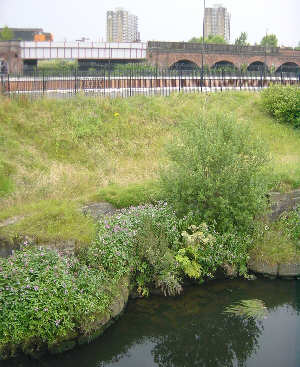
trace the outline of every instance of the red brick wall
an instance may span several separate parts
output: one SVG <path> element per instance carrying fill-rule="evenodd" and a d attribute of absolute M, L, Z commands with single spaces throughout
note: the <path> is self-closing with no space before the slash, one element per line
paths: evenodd
<path fill-rule="evenodd" d="M 259 61 L 264 63 L 265 61 L 268 67 L 274 65 L 276 69 L 281 65 L 287 62 L 293 62 L 300 66 L 300 51 L 288 50 L 284 50 L 282 53 L 281 50 L 279 56 L 266 55 L 266 57 L 261 55 L 259 56 L 239 55 L 221 54 L 212 54 L 212 53 L 204 55 L 204 65 L 211 67 L 217 62 L 224 61 L 228 61 L 239 67 L 244 64 L 249 65 L 254 62 Z M 200 68 L 202 61 L 202 57 L 201 53 L 184 53 L 151 51 L 151 52 L 147 54 L 147 58 L 152 65 L 156 65 L 160 67 L 169 67 L 178 61 L 182 60 L 186 60 L 196 63 Z"/>

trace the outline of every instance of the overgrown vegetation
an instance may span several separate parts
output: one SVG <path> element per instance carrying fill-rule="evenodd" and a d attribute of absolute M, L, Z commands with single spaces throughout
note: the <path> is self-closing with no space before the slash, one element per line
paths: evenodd
<path fill-rule="evenodd" d="M 116 284 L 104 269 L 98 270 L 87 266 L 74 257 L 67 257 L 54 250 L 33 247 L 26 243 L 23 251 L 18 251 L 8 259 L 0 259 L 0 359 L 12 357 L 19 351 L 32 355 L 46 348 L 52 349 L 60 343 L 81 335 L 87 335 L 99 328 L 99 324 L 112 301 Z"/>
<path fill-rule="evenodd" d="M 217 269 L 223 268 L 229 276 L 236 274 L 246 276 L 249 253 L 276 261 L 288 261 L 298 255 L 298 243 L 300 234 L 299 213 L 293 213 L 269 227 L 259 227 L 259 216 L 266 207 L 266 194 L 270 188 L 286 189 L 300 184 L 300 156 L 299 131 L 277 123 L 265 111 L 259 95 L 247 93 L 225 93 L 210 95 L 173 95 L 169 97 L 118 99 L 87 99 L 80 97 L 67 101 L 48 100 L 30 101 L 26 98 L 13 101 L 0 98 L 0 204 L 3 209 L 0 214 L 0 221 L 15 216 L 21 217 L 17 223 L 1 227 L 1 236 L 7 239 L 26 235 L 34 240 L 35 245 L 25 244 L 25 248 L 7 259 L 0 259 L 0 354 L 2 358 L 11 356 L 21 349 L 29 355 L 44 348 L 52 349 L 60 343 L 82 335 L 88 336 L 97 330 L 100 322 L 107 314 L 118 292 L 117 285 L 125 279 L 130 279 L 139 295 L 147 296 L 153 287 L 158 288 L 167 296 L 181 293 L 184 278 L 200 282 L 208 278 L 213 278 Z M 109 201 L 119 208 L 127 207 L 95 224 L 92 219 L 81 214 L 80 205 L 99 200 Z M 36 244 L 66 241 L 71 239 L 78 242 L 74 254 L 67 257 L 56 249 L 38 248 Z M 275 245 L 278 240 L 274 260 L 269 244 Z M 222 115 L 214 113 L 216 109 L 224 110 Z"/>
<path fill-rule="evenodd" d="M 250 238 L 242 234 L 231 233 L 223 234 L 217 233 L 212 226 L 210 227 L 204 222 L 199 225 L 190 225 L 187 230 L 182 232 L 182 242 L 178 244 L 177 249 L 176 259 L 186 276 L 202 281 L 206 278 L 214 278 L 216 271 L 222 268 L 227 272 L 229 276 L 239 275 L 247 277 L 247 264 L 249 247 L 251 243 Z M 191 216 L 188 221 L 184 220 L 184 222 L 190 221 L 193 217 Z"/>
<path fill-rule="evenodd" d="M 263 104 L 267 111 L 277 119 L 278 121 L 289 124 L 296 128 L 300 128 L 300 89 L 296 86 L 284 86 L 274 85 L 269 88 L 265 89 L 262 93 L 262 98 Z"/>
<path fill-rule="evenodd" d="M 0 228 L 0 237 L 14 237 L 20 234 L 30 235 L 40 241 L 76 239 L 79 233 L 81 239 L 94 237 L 94 226 L 85 222 L 79 210 L 80 206 L 91 201 L 107 200 L 120 207 L 163 199 L 158 189 L 159 168 L 166 165 L 168 159 L 164 151 L 164 144 L 181 133 L 179 128 L 183 121 L 197 119 L 201 111 L 208 113 L 221 109 L 226 114 L 233 112 L 240 125 L 250 124 L 255 135 L 262 137 L 268 146 L 272 160 L 271 167 L 277 182 L 275 189 L 286 190 L 300 186 L 300 155 L 299 132 L 276 122 L 264 111 L 259 94 L 239 92 L 207 95 L 173 95 L 169 97 L 136 97 L 129 99 L 92 99 L 80 97 L 68 100 L 44 100 L 31 101 L 25 98 L 10 100 L 0 97 L 0 154 L 1 158 L 0 179 L 1 184 L 0 207 L 0 221 L 16 216 L 27 216 L 16 224 Z M 44 223 L 49 220 L 49 206 L 56 215 L 51 217 L 60 227 L 57 233 Z M 68 210 L 68 218 L 78 218 L 74 237 L 69 229 L 70 221 L 60 220 L 65 217 Z"/>
<path fill-rule="evenodd" d="M 221 236 L 205 224 L 198 227 L 190 226 L 187 231 L 181 232 L 192 218 L 178 219 L 172 208 L 163 201 L 155 205 L 145 205 L 122 210 L 100 222 L 96 238 L 89 246 L 79 248 L 76 257 L 72 255 L 67 256 L 54 249 L 33 246 L 25 242 L 23 250 L 17 251 L 9 259 L 0 259 L 0 358 L 7 358 L 13 356 L 21 350 L 27 354 L 34 354 L 45 349 L 53 350 L 61 343 L 80 336 L 88 336 L 96 331 L 101 325 L 102 318 L 110 312 L 110 306 L 118 295 L 117 286 L 122 280 L 129 277 L 138 294 L 146 297 L 152 288 L 160 288 L 165 295 L 175 295 L 181 293 L 183 278 L 188 277 L 202 281 L 207 278 L 212 278 L 216 270 L 223 265 L 230 265 L 245 276 L 247 257 L 245 242 L 240 242 L 233 236 Z"/>
<path fill-rule="evenodd" d="M 180 238 L 180 233 L 178 229 L 178 220 L 170 207 L 165 203 L 160 203 L 154 206 L 149 204 L 122 210 L 117 214 L 111 217 L 105 219 L 105 221 L 99 224 L 99 229 L 96 239 L 91 246 L 83 249 L 79 256 L 89 265 L 98 268 L 104 267 L 109 270 L 114 277 L 119 278 L 131 271 L 133 281 L 136 282 L 138 292 L 144 295 L 149 294 L 149 287 L 155 284 L 161 288 L 168 294 L 176 294 L 181 288 L 179 282 L 179 269 L 172 251 L 176 243 Z"/>

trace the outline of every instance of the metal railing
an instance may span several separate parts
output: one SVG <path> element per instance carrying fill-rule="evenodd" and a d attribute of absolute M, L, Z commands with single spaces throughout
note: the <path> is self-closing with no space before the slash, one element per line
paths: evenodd
<path fill-rule="evenodd" d="M 0 90 L 3 94 L 13 97 L 24 95 L 34 98 L 44 96 L 61 98 L 80 94 L 90 96 L 94 95 L 106 97 L 128 97 L 136 95 L 154 95 L 167 96 L 175 92 L 185 93 L 220 92 L 227 90 L 241 90 L 256 91 L 267 87 L 271 84 L 292 85 L 300 85 L 300 73 L 282 72 L 272 73 L 265 71 L 243 71 L 231 70 L 174 69 L 140 68 L 134 64 L 120 70 L 105 68 L 95 71 L 83 72 L 75 71 L 64 73 L 35 72 L 25 75 L 0 75 Z"/>

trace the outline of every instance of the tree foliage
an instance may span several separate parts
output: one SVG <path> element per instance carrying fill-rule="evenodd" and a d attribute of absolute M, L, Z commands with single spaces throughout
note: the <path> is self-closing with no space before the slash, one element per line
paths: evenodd
<path fill-rule="evenodd" d="M 1 32 L 0 33 L 0 41 L 8 41 L 13 39 L 14 37 L 14 32 L 6 26 L 5 26 Z"/>
<path fill-rule="evenodd" d="M 161 178 L 162 189 L 169 203 L 173 204 L 178 214 L 183 216 L 192 211 L 196 224 L 204 222 L 215 225 L 216 230 L 221 233 L 236 231 L 246 232 L 251 229 L 254 217 L 262 212 L 266 204 L 265 194 L 268 192 L 269 178 L 265 168 L 269 158 L 262 141 L 251 133 L 251 128 L 243 123 L 239 123 L 232 117 L 220 115 L 201 115 L 196 119 L 183 122 L 180 127 L 180 137 L 169 146 L 168 152 L 171 163 L 162 171 Z"/>
<path fill-rule="evenodd" d="M 268 34 L 270 35 L 265 35 L 262 39 L 260 43 L 261 46 L 268 47 L 277 47 L 278 45 L 278 40 L 276 35 L 274 34 Z"/>
<path fill-rule="evenodd" d="M 240 36 L 235 40 L 235 45 L 242 46 L 246 46 L 251 45 L 247 42 L 248 34 L 245 32 L 241 32 Z"/>
<path fill-rule="evenodd" d="M 214 35 L 210 34 L 207 38 L 204 39 L 204 43 L 217 44 L 227 44 L 227 41 L 225 40 L 223 36 L 218 35 Z M 187 42 L 196 43 L 202 43 L 203 41 L 203 37 L 198 37 L 200 38 L 194 37 Z"/>

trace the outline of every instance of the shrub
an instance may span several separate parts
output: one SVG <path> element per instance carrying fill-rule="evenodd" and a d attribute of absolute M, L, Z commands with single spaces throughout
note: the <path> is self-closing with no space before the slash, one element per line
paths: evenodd
<path fill-rule="evenodd" d="M 295 86 L 285 86 L 273 85 L 262 92 L 262 100 L 264 108 L 279 121 L 290 124 L 296 128 L 300 128 L 300 89 Z"/>
<path fill-rule="evenodd" d="M 206 223 L 215 225 L 216 230 L 221 233 L 236 231 L 249 231 L 252 227 L 254 217 L 260 213 L 267 205 L 265 195 L 268 191 L 269 185 L 269 176 L 266 170 L 266 165 L 269 159 L 263 143 L 260 139 L 252 134 L 250 129 L 247 125 L 236 122 L 233 117 L 218 115 L 216 116 L 201 116 L 196 120 L 189 120 L 182 124 L 181 131 L 181 136 L 168 147 L 168 153 L 170 160 L 170 165 L 161 171 L 161 185 L 163 193 L 170 204 L 174 205 L 175 209 L 180 216 L 192 211 L 194 218 L 194 224 Z"/>
<path fill-rule="evenodd" d="M 243 237 L 236 234 L 227 234 L 221 235 L 216 232 L 213 227 L 208 227 L 204 222 L 198 226 L 194 225 L 189 226 L 187 230 L 182 233 L 183 241 L 183 245 L 180 246 L 176 255 L 176 259 L 180 265 L 185 275 L 191 278 L 203 280 L 204 277 L 213 278 L 215 273 L 218 268 L 232 268 L 233 272 L 246 276 L 247 274 L 248 248 L 251 240 L 246 236 Z"/>
<path fill-rule="evenodd" d="M 177 271 L 174 254 L 172 254 L 172 247 L 180 240 L 180 234 L 178 228 L 178 221 L 172 209 L 165 203 L 160 202 L 156 205 L 149 204 L 120 210 L 113 216 L 107 218 L 99 224 L 99 228 L 96 240 L 89 248 L 83 249 L 79 255 L 81 259 L 88 265 L 97 268 L 103 269 L 109 273 L 111 277 L 117 280 L 126 275 L 131 274 L 139 292 L 143 295 L 149 294 L 149 286 L 156 284 L 166 293 L 171 294 L 177 293 L 181 289 L 177 275 Z"/>
<path fill-rule="evenodd" d="M 0 359 L 13 356 L 20 348 L 26 353 L 31 354 L 42 348 L 52 347 L 66 340 L 71 339 L 79 335 L 85 335 L 97 330 L 97 321 L 103 312 L 107 310 L 112 298 L 113 283 L 110 281 L 108 286 L 106 273 L 88 267 L 73 257 L 64 257 L 56 251 L 48 249 L 36 248 L 29 246 L 22 251 L 18 251 L 8 259 L 0 259 Z"/>

